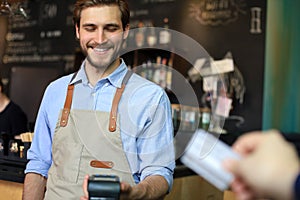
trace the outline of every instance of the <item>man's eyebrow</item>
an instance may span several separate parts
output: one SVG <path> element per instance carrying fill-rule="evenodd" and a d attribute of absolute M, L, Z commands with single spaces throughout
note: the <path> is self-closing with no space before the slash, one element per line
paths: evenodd
<path fill-rule="evenodd" d="M 85 23 L 87 24 L 82 24 L 83 27 L 92 26 L 97 26 L 95 24 L 91 23 Z"/>
<path fill-rule="evenodd" d="M 119 24 L 115 23 L 108 23 L 107 25 L 106 23 L 104 27 L 111 27 L 120 28 L 121 26 Z M 83 27 L 96 26 L 96 24 L 92 23 L 86 23 L 82 25 Z"/>

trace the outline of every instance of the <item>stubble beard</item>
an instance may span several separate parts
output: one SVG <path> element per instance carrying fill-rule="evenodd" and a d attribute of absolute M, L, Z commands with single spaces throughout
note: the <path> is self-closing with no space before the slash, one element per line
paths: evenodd
<path fill-rule="evenodd" d="M 98 55 L 94 52 L 87 53 L 87 60 L 91 66 L 99 70 L 103 70 L 104 71 L 114 63 L 118 57 L 118 51 L 111 51 L 113 52 L 108 52 L 107 55 Z M 92 51 L 94 51 L 93 49 Z M 102 57 L 104 58 L 101 58 Z"/>

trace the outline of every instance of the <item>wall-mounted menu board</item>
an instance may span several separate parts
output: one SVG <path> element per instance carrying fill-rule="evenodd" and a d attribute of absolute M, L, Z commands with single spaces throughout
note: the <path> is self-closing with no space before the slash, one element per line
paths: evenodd
<path fill-rule="evenodd" d="M 262 128 L 263 81 L 264 73 L 266 22 L 266 0 L 166 0 L 143 0 L 137 1 L 133 0 L 129 0 L 130 3 L 133 27 L 138 27 L 140 24 L 145 25 L 164 26 L 164 19 L 167 18 L 169 28 L 185 34 L 192 38 L 202 45 L 212 58 L 216 60 L 220 60 L 224 58 L 227 53 L 231 53 L 236 69 L 233 74 L 236 78 L 232 82 L 231 89 L 235 91 L 238 98 L 234 98 L 230 113 L 231 117 L 226 120 L 225 127 L 229 132 L 234 132 L 239 133 Z M 196 92 L 199 96 L 199 101 L 201 105 L 201 98 L 203 93 L 201 83 L 191 83 L 194 87 Z M 181 48 L 189 54 L 194 54 L 193 50 L 183 44 Z M 177 69 L 187 77 L 187 69 Z M 182 63 L 178 63 L 177 66 L 183 67 Z M 173 64 L 176 68 L 176 59 Z M 242 86 L 246 90 L 240 90 Z M 237 82 L 236 86 L 233 82 Z"/>
<path fill-rule="evenodd" d="M 9 17 L 8 24 L 8 31 L 6 35 L 6 48 L 2 60 L 4 65 L 0 66 L 1 71 L 1 75 L 8 83 L 8 94 L 12 100 L 19 104 L 27 115 L 29 122 L 34 123 L 37 112 L 44 90 L 50 81 L 73 69 L 75 56 L 75 50 L 77 46 L 72 18 L 73 7 L 75 0 L 28 0 L 21 3 L 28 18 L 25 18 L 21 15 L 14 15 Z"/>
<path fill-rule="evenodd" d="M 3 63 L 9 65 L 33 63 L 44 63 L 64 61 L 68 68 L 68 64 L 71 65 L 74 59 L 75 48 L 76 46 L 74 28 L 72 20 L 73 0 L 64 1 L 58 0 L 46 0 L 40 1 L 32 0 L 28 0 L 22 3 L 28 18 L 14 15 L 10 17 L 9 21 L 8 32 L 6 37 L 7 45 L 3 59 Z"/>

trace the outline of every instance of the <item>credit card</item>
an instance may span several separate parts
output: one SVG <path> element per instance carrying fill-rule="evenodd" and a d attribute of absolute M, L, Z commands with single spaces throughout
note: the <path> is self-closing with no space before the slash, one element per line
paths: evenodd
<path fill-rule="evenodd" d="M 181 162 L 186 166 L 205 179 L 210 183 L 220 190 L 223 191 L 229 188 L 229 186 L 233 179 L 233 175 L 227 171 L 223 168 L 222 163 L 225 159 L 240 159 L 240 157 L 237 153 L 232 150 L 230 146 L 223 142 L 213 135 L 201 129 L 200 129 L 195 132 L 193 136 L 190 140 L 182 157 L 181 158 Z"/>

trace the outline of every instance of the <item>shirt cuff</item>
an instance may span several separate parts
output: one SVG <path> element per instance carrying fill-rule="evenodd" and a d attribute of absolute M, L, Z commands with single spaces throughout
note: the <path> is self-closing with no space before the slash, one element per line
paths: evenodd
<path fill-rule="evenodd" d="M 44 163 L 45 162 L 30 160 L 27 164 L 26 168 L 24 172 L 25 174 L 30 173 L 36 173 L 41 175 L 45 177 L 46 178 L 48 178 L 48 171 L 50 167 L 49 165 Z"/>

